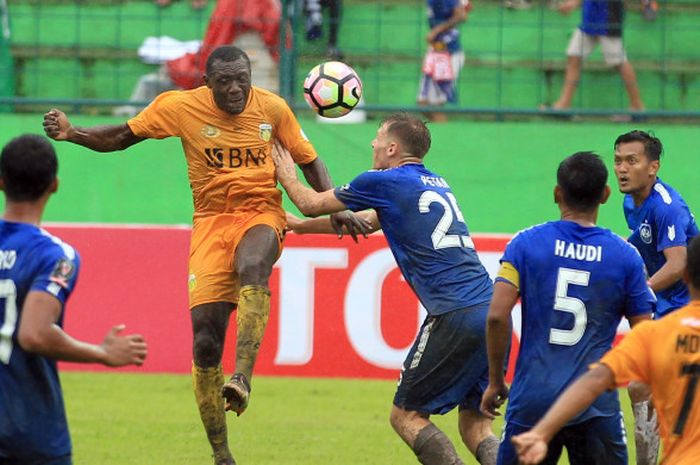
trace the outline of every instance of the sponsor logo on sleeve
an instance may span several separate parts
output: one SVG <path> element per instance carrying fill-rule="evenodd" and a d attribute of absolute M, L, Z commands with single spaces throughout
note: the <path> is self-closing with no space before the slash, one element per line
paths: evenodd
<path fill-rule="evenodd" d="M 671 225 L 669 226 L 668 227 L 668 238 L 671 242 L 672 241 L 674 240 L 676 236 L 675 229 L 675 225 Z"/>
<path fill-rule="evenodd" d="M 70 279 L 74 276 L 75 272 L 75 265 L 70 259 L 66 258 L 62 258 L 58 260 L 49 278 L 50 281 L 59 285 L 64 288 L 68 288 L 68 283 Z"/>

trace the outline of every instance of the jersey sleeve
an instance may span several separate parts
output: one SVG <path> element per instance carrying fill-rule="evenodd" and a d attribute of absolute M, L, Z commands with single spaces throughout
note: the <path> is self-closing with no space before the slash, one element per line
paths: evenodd
<path fill-rule="evenodd" d="M 42 257 L 39 272 L 33 281 L 30 290 L 36 291 L 46 292 L 54 296 L 60 301 L 63 306 L 76 286 L 80 265 L 80 256 L 70 247 L 65 248 L 57 246 L 53 248 Z"/>
<path fill-rule="evenodd" d="M 628 383 L 634 380 L 649 384 L 651 379 L 650 360 L 649 348 L 654 347 L 654 326 L 658 322 L 646 321 L 636 326 L 632 331 L 628 333 L 618 345 L 606 353 L 599 362 L 610 368 L 614 375 L 615 383 L 620 386 Z"/>
<path fill-rule="evenodd" d="M 149 105 L 136 116 L 127 122 L 132 131 L 136 136 L 146 138 L 162 139 L 172 136 L 180 136 L 180 106 L 179 91 L 170 91 L 160 95 Z"/>
<path fill-rule="evenodd" d="M 661 252 L 668 248 L 678 246 L 686 246 L 688 239 L 686 232 L 689 221 L 689 217 L 677 201 L 670 204 L 656 209 L 655 214 L 657 233 L 657 252 Z"/>
<path fill-rule="evenodd" d="M 380 209 L 388 206 L 387 197 L 385 193 L 387 171 L 370 170 L 358 176 L 348 184 L 335 188 L 335 197 L 348 207 L 347 208 L 353 211 L 359 211 L 369 209 Z"/>
<path fill-rule="evenodd" d="M 524 267 L 522 254 L 524 238 L 523 233 L 517 233 L 506 246 L 504 253 L 500 261 L 502 265 L 501 270 L 507 271 L 504 273 L 499 272 L 495 280 L 497 282 L 507 282 L 519 289 L 520 285 L 520 276 Z M 506 264 L 509 264 L 515 273 L 512 272 Z"/>
<path fill-rule="evenodd" d="M 653 292 L 649 287 L 647 283 L 647 274 L 645 266 L 642 259 L 637 250 L 632 247 L 628 247 L 628 258 L 625 262 L 627 263 L 627 274 L 625 284 L 626 287 L 625 292 L 626 299 L 625 308 L 625 317 L 630 317 L 652 313 L 656 310 L 656 298 Z"/>
<path fill-rule="evenodd" d="M 290 152 L 292 157 L 297 164 L 304 165 L 312 162 L 317 158 L 317 154 L 314 148 L 303 131 L 298 121 L 287 104 L 281 100 L 278 115 L 277 131 L 276 136 L 280 141 Z"/>

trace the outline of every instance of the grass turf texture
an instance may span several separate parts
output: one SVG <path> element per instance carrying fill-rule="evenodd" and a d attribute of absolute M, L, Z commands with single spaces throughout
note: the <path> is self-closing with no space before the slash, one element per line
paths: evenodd
<path fill-rule="evenodd" d="M 236 460 L 241 464 L 272 465 L 343 465 L 354 464 L 383 465 L 417 463 L 411 451 L 391 429 L 388 418 L 395 387 L 395 381 L 281 378 L 274 377 L 255 377 L 251 406 L 243 416 L 228 415 L 229 439 Z M 198 416 L 191 388 L 191 378 L 186 375 L 163 375 L 65 372 L 61 374 L 74 448 L 74 462 L 79 464 L 122 465 L 176 465 L 211 464 L 211 452 Z M 460 441 L 456 425 L 456 410 L 447 415 L 432 417 L 438 426 L 445 431 L 456 445 L 460 455 L 467 465 L 477 464 Z M 620 392 L 629 438 L 633 430 L 632 417 L 626 392 Z M 494 425 L 495 434 L 500 435 L 502 423 L 500 418 Z M 633 445 L 629 444 L 630 463 L 635 463 Z M 565 457 L 558 463 L 569 464 Z"/>

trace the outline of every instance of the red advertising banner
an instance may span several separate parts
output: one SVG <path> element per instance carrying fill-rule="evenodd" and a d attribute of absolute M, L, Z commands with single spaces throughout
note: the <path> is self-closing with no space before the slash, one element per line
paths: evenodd
<path fill-rule="evenodd" d="M 378 233 L 355 244 L 350 238 L 338 239 L 333 236 L 288 234 L 285 249 L 276 265 L 271 280 L 271 315 L 256 366 L 256 374 L 325 377 L 396 378 L 425 313 L 399 271 L 383 236 Z M 111 326 L 125 322 L 128 331 L 144 334 L 149 344 L 149 357 L 143 367 L 124 369 L 130 371 L 188 373 L 191 368 L 192 339 L 187 297 L 187 265 L 189 242 L 189 227 L 127 227 L 50 225 L 47 229 L 76 248 L 82 257 L 82 266 L 77 288 L 67 305 L 65 327 L 71 335 L 98 343 Z M 495 274 L 508 236 L 474 235 L 474 241 L 482 261 L 491 275 Z M 226 372 L 232 372 L 235 346 L 235 324 L 232 316 L 224 357 Z M 102 367 L 65 363 L 61 368 L 98 370 Z M 519 308 L 514 313 L 514 326 L 519 334 Z M 518 352 L 515 338 L 511 358 Z"/>

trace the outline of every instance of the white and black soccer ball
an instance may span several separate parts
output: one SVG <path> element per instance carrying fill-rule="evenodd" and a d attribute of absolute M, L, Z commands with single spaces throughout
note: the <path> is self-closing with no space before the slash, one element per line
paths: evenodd
<path fill-rule="evenodd" d="M 359 103 L 362 92 L 362 84 L 358 75 L 350 66 L 338 61 L 328 61 L 315 66 L 308 74 L 304 82 L 304 97 L 311 108 L 322 117 L 335 118 L 346 115 Z"/>

